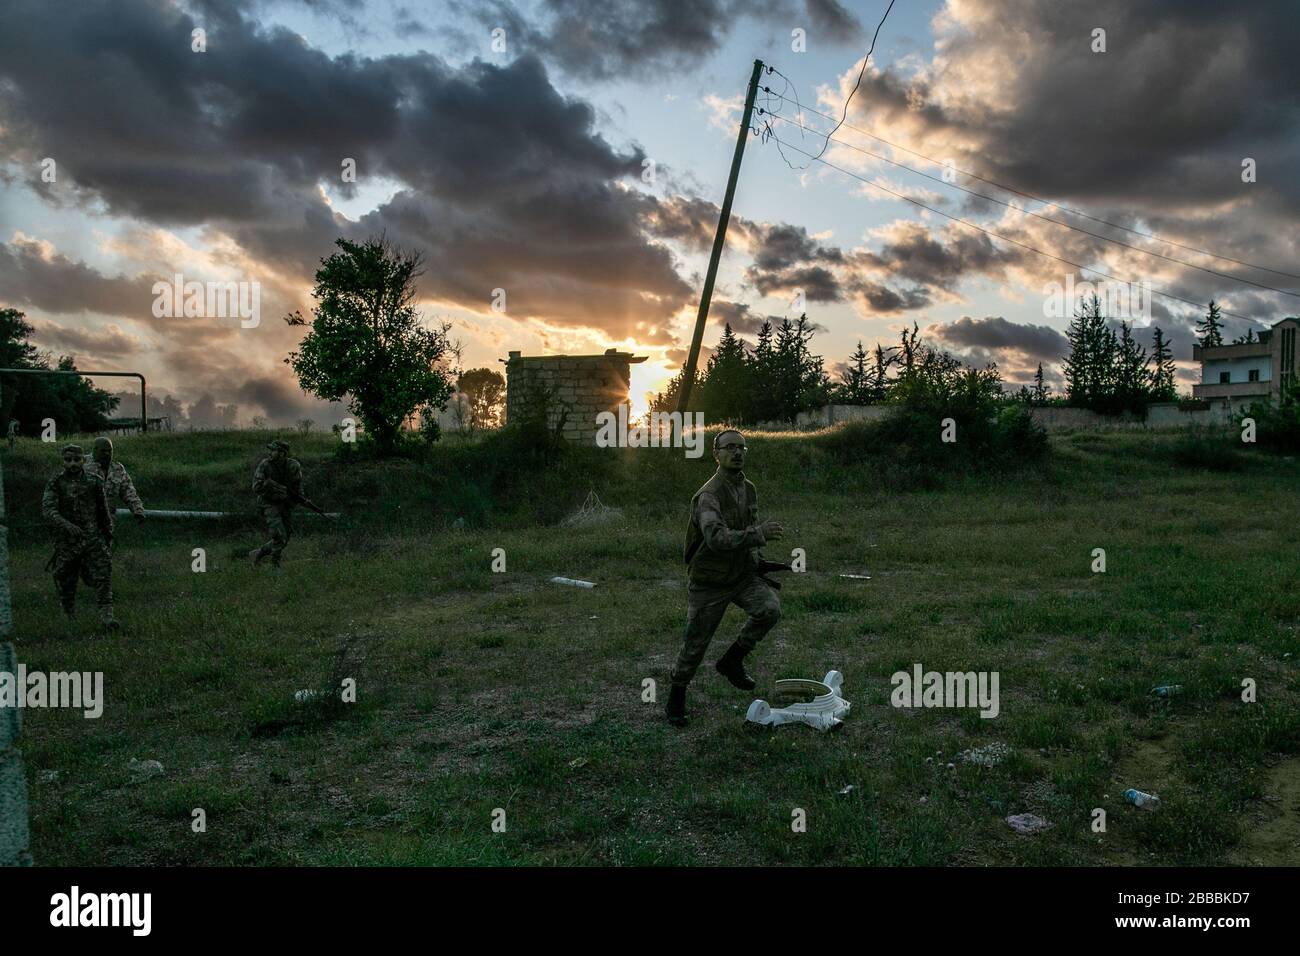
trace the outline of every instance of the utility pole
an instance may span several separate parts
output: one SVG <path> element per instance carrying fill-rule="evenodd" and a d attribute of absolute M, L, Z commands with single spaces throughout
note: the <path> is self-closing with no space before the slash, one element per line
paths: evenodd
<path fill-rule="evenodd" d="M 762 60 L 756 59 L 748 88 L 730 172 L 701 298 L 691 345 L 678 397 L 677 411 L 685 413 L 694 382 L 700 348 L 707 319 L 717 270 L 724 243 L 740 166 L 748 136 L 755 98 L 763 65 Z"/>

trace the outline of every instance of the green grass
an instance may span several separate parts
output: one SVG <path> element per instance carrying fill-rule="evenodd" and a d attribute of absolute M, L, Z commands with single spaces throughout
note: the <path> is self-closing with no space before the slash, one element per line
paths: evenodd
<path fill-rule="evenodd" d="M 761 685 L 754 695 L 733 690 L 705 665 L 691 691 L 692 726 L 674 732 L 641 693 L 647 677 L 663 692 L 685 619 L 681 546 L 690 496 L 712 467 L 669 450 L 575 453 L 539 478 L 485 457 L 484 445 L 452 439 L 424 463 L 349 464 L 335 457 L 332 435 L 296 440 L 311 495 L 343 521 L 301 517 L 281 572 L 250 570 L 241 556 L 258 542 L 248 487 L 265 435 L 220 433 L 123 438 L 118 449 L 149 506 L 239 511 L 230 521 L 123 525 L 115 550 L 115 590 L 123 634 L 93 640 L 91 595 L 83 590 L 80 633 L 63 624 L 43 565 L 50 549 L 36 514 L 41 484 L 58 466 L 52 446 L 26 441 L 4 458 L 18 655 L 30 668 L 104 670 L 107 704 L 98 722 L 67 711 L 28 711 L 23 747 L 31 791 L 34 858 L 41 864 L 860 864 L 883 865 L 1300 862 L 1296 849 L 1258 849 L 1250 840 L 1277 815 L 1267 799 L 1300 750 L 1300 552 L 1296 462 L 1247 453 L 1235 472 L 1181 465 L 1175 434 L 1116 430 L 1055 433 L 1048 464 L 1025 474 L 931 481 L 931 491 L 884 490 L 878 467 L 844 466 L 816 436 L 752 435 L 750 468 L 763 514 L 785 522 L 788 538 L 768 556 L 806 548 L 809 573 L 785 577 L 784 618 L 750 661 Z M 746 706 L 781 676 L 816 676 L 839 668 L 853 709 L 841 733 L 822 735 L 802 725 L 761 732 L 742 723 Z M 971 711 L 892 709 L 889 675 L 918 661 L 927 669 L 999 671 L 1002 714 L 988 721 Z M 624 520 L 576 528 L 556 524 L 594 489 Z M 344 676 L 357 680 L 358 703 L 294 704 L 295 690 L 327 687 Z M 1000 740 L 1013 754 L 992 769 L 954 761 L 957 751 Z M 1022 811 L 1044 815 L 1054 826 L 1033 838 L 1012 835 L 1003 818 Z M 1119 795 L 1129 786 L 1159 792 L 1165 804 L 1153 814 L 1126 807 Z M 132 757 L 162 761 L 163 776 L 135 782 L 127 766 Z M 723 650 L 741 622 L 731 610 L 707 662 Z M 594 591 L 552 586 L 553 574 L 598 581 Z M 1182 695 L 1162 701 L 1149 692 L 1158 683 L 1182 683 Z M 1242 678 L 1258 682 L 1258 704 L 1240 702 Z M 1107 573 L 1090 573 L 1092 549 L 1106 549 Z M 506 550 L 508 573 L 490 573 L 491 551 Z M 207 833 L 191 832 L 192 808 L 207 810 Z M 190 571 L 194 547 L 207 549 L 207 573 Z M 1094 807 L 1108 810 L 1107 833 L 1090 830 Z M 807 811 L 807 833 L 791 832 L 792 809 Z M 491 831 L 493 809 L 506 809 L 506 832 Z"/>

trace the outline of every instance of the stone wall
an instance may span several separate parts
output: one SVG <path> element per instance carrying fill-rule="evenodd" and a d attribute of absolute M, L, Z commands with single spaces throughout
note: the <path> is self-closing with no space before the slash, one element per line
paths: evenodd
<path fill-rule="evenodd" d="M 890 406 L 880 405 L 860 406 L 836 404 L 829 404 L 817 409 L 799 413 L 794 424 L 797 428 L 813 427 L 824 427 L 847 421 L 875 421 L 886 417 L 890 411 Z"/>
<path fill-rule="evenodd" d="M 605 410 L 617 414 L 619 405 L 627 402 L 630 382 L 630 366 L 647 359 L 609 348 L 603 355 L 564 356 L 560 355 L 525 357 L 518 352 L 510 352 L 506 367 L 507 380 L 506 423 L 515 422 L 534 413 L 545 402 L 547 409 L 548 426 L 559 428 L 564 438 L 577 443 L 593 444 L 598 427 L 597 415 Z"/>

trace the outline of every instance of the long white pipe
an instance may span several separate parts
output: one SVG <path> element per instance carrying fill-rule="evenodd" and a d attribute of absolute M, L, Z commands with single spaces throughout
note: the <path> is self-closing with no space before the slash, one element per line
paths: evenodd
<path fill-rule="evenodd" d="M 247 517 L 249 513 L 243 512 L 196 511 L 180 510 L 166 510 L 146 509 L 144 513 L 147 518 L 198 518 L 215 519 L 233 517 Z M 121 517 L 131 516 L 132 512 L 125 508 L 118 508 L 115 513 Z M 323 517 L 334 518 L 340 517 L 339 513 L 325 513 Z M 315 514 L 308 509 L 303 509 L 304 513 Z"/>

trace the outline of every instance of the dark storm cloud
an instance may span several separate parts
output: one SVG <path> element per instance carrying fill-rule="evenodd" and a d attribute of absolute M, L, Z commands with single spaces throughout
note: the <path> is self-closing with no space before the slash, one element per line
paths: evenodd
<path fill-rule="evenodd" d="M 850 123 L 867 123 L 883 137 L 1028 192 L 1064 200 L 1123 225 L 1142 228 L 1233 257 L 1275 266 L 1295 259 L 1300 249 L 1300 178 L 1289 173 L 1300 165 L 1300 70 L 1295 69 L 1295 37 L 1300 34 L 1300 4 L 1260 2 L 1230 5 L 1184 0 L 1104 0 L 1086 5 L 1043 0 L 968 0 L 948 4 L 935 22 L 942 54 L 913 76 L 896 65 L 868 75 L 854 101 Z M 1242 286 L 1220 279 L 1202 280 L 1189 270 L 1161 265 L 1169 274 L 1168 290 L 1201 300 Z M 1125 275 L 1156 268 L 1146 256 L 1124 252 Z M 1273 174 L 1242 183 L 1242 160 L 1249 157 Z M 1072 243 L 1056 229 L 1039 237 L 1049 250 Z M 1106 30 L 1106 52 L 1093 52 L 1093 29 Z M 1219 270 L 1258 278 L 1258 273 L 1219 261 Z M 1091 241 L 1088 256 L 1095 262 L 1107 245 Z M 1185 258 L 1202 259 L 1180 250 L 1162 249 Z M 995 187 L 970 183 L 983 192 Z"/>
<path fill-rule="evenodd" d="M 919 288 L 905 289 L 900 291 L 869 279 L 858 277 L 850 282 L 849 286 L 867 314 L 892 314 L 925 308 L 931 304 L 931 298 L 925 290 Z"/>
<path fill-rule="evenodd" d="M 65 327 L 47 322 L 34 324 L 34 342 L 41 349 L 50 349 L 58 354 L 114 360 L 124 358 L 141 352 L 143 348 L 141 341 L 114 325 L 99 331 Z"/>
<path fill-rule="evenodd" d="M 38 242 L 20 241 L 0 244 L 0 292 L 5 306 L 36 308 L 55 314 L 77 313 L 91 311 L 126 317 L 139 318 L 149 316 L 154 298 L 151 288 L 153 280 L 145 277 L 110 277 L 85 264 L 46 250 Z"/>
<path fill-rule="evenodd" d="M 1044 325 L 1031 325 L 1012 322 L 1000 316 L 991 316 L 980 319 L 964 316 L 952 323 L 931 325 L 925 331 L 926 337 L 934 337 L 947 345 L 962 349 L 982 349 L 990 352 L 1009 351 L 1044 360 L 1057 361 L 1068 349 L 1068 344 L 1062 332 Z"/>
<path fill-rule="evenodd" d="M 430 266 L 422 292 L 480 311 L 498 288 L 506 288 L 512 316 L 594 326 L 615 335 L 637 330 L 654 342 L 688 293 L 668 251 L 644 235 L 642 195 L 619 184 L 641 173 L 641 149 L 617 150 L 595 131 L 591 105 L 559 94 L 535 55 L 500 66 L 477 61 L 457 69 L 428 54 L 377 57 L 327 56 L 284 28 L 260 28 L 233 5 L 213 5 L 197 18 L 166 2 L 87 3 L 75 18 L 54 22 L 43 3 L 21 1 L 11 7 L 0 47 L 0 118 L 4 146 L 35 169 L 37 157 L 56 157 L 61 183 L 103 202 L 111 212 L 171 226 L 202 224 L 224 230 L 256 258 L 307 280 L 336 236 L 390 231 L 426 253 Z M 343 158 L 355 159 L 359 181 L 378 176 L 398 181 L 399 192 L 358 226 L 333 213 L 319 192 L 320 181 L 338 186 Z M 208 32 L 208 53 L 190 52 L 190 30 L 201 20 Z"/>
<path fill-rule="evenodd" d="M 789 0 L 545 0 L 539 5 L 537 18 L 531 20 L 508 0 L 451 3 L 451 9 L 476 21 L 484 30 L 505 29 L 507 43 L 539 54 L 566 72 L 593 80 L 607 80 L 629 74 L 645 76 L 655 71 L 692 67 L 715 52 L 742 20 L 749 19 L 787 31 L 798 26 L 810 27 L 816 43 L 839 45 L 858 43 L 863 29 L 855 17 L 836 0 L 807 0 L 803 5 Z"/>
<path fill-rule="evenodd" d="M 863 28 L 858 19 L 837 0 L 806 0 L 805 7 L 813 28 L 819 39 L 847 44 L 857 42 L 863 38 Z"/>
<path fill-rule="evenodd" d="M 719 328 L 729 325 L 737 335 L 755 335 L 764 323 L 764 318 L 752 312 L 751 307 L 747 304 L 716 298 L 710 305 L 709 317 L 713 324 Z M 769 317 L 778 323 L 779 319 Z"/>
<path fill-rule="evenodd" d="M 822 266 L 811 266 L 794 268 L 782 271 L 768 271 L 748 270 L 747 276 L 755 289 L 764 295 L 802 291 L 807 301 L 816 302 L 836 302 L 843 299 L 843 291 L 840 281 L 832 271 Z"/>
<path fill-rule="evenodd" d="M 676 241 L 689 248 L 699 251 L 708 250 L 714 240 L 720 212 L 719 206 L 714 202 L 697 197 L 677 196 L 661 199 L 651 196 L 643 196 L 643 223 L 648 232 L 657 237 Z M 739 217 L 733 216 L 728 228 L 743 222 Z"/>
<path fill-rule="evenodd" d="M 755 247 L 753 253 L 753 268 L 757 271 L 786 269 L 799 264 L 817 262 L 840 262 L 844 260 L 840 250 L 821 246 L 816 240 L 809 236 L 805 228 L 786 224 L 751 226 L 751 241 Z"/>
<path fill-rule="evenodd" d="M 951 290 L 968 275 L 995 276 L 1000 274 L 1005 266 L 1021 262 L 1028 253 L 1015 247 L 1001 246 L 984 234 L 957 227 L 934 233 L 919 223 L 897 223 L 885 238 L 879 251 L 859 254 L 857 264 L 920 284 Z"/>

